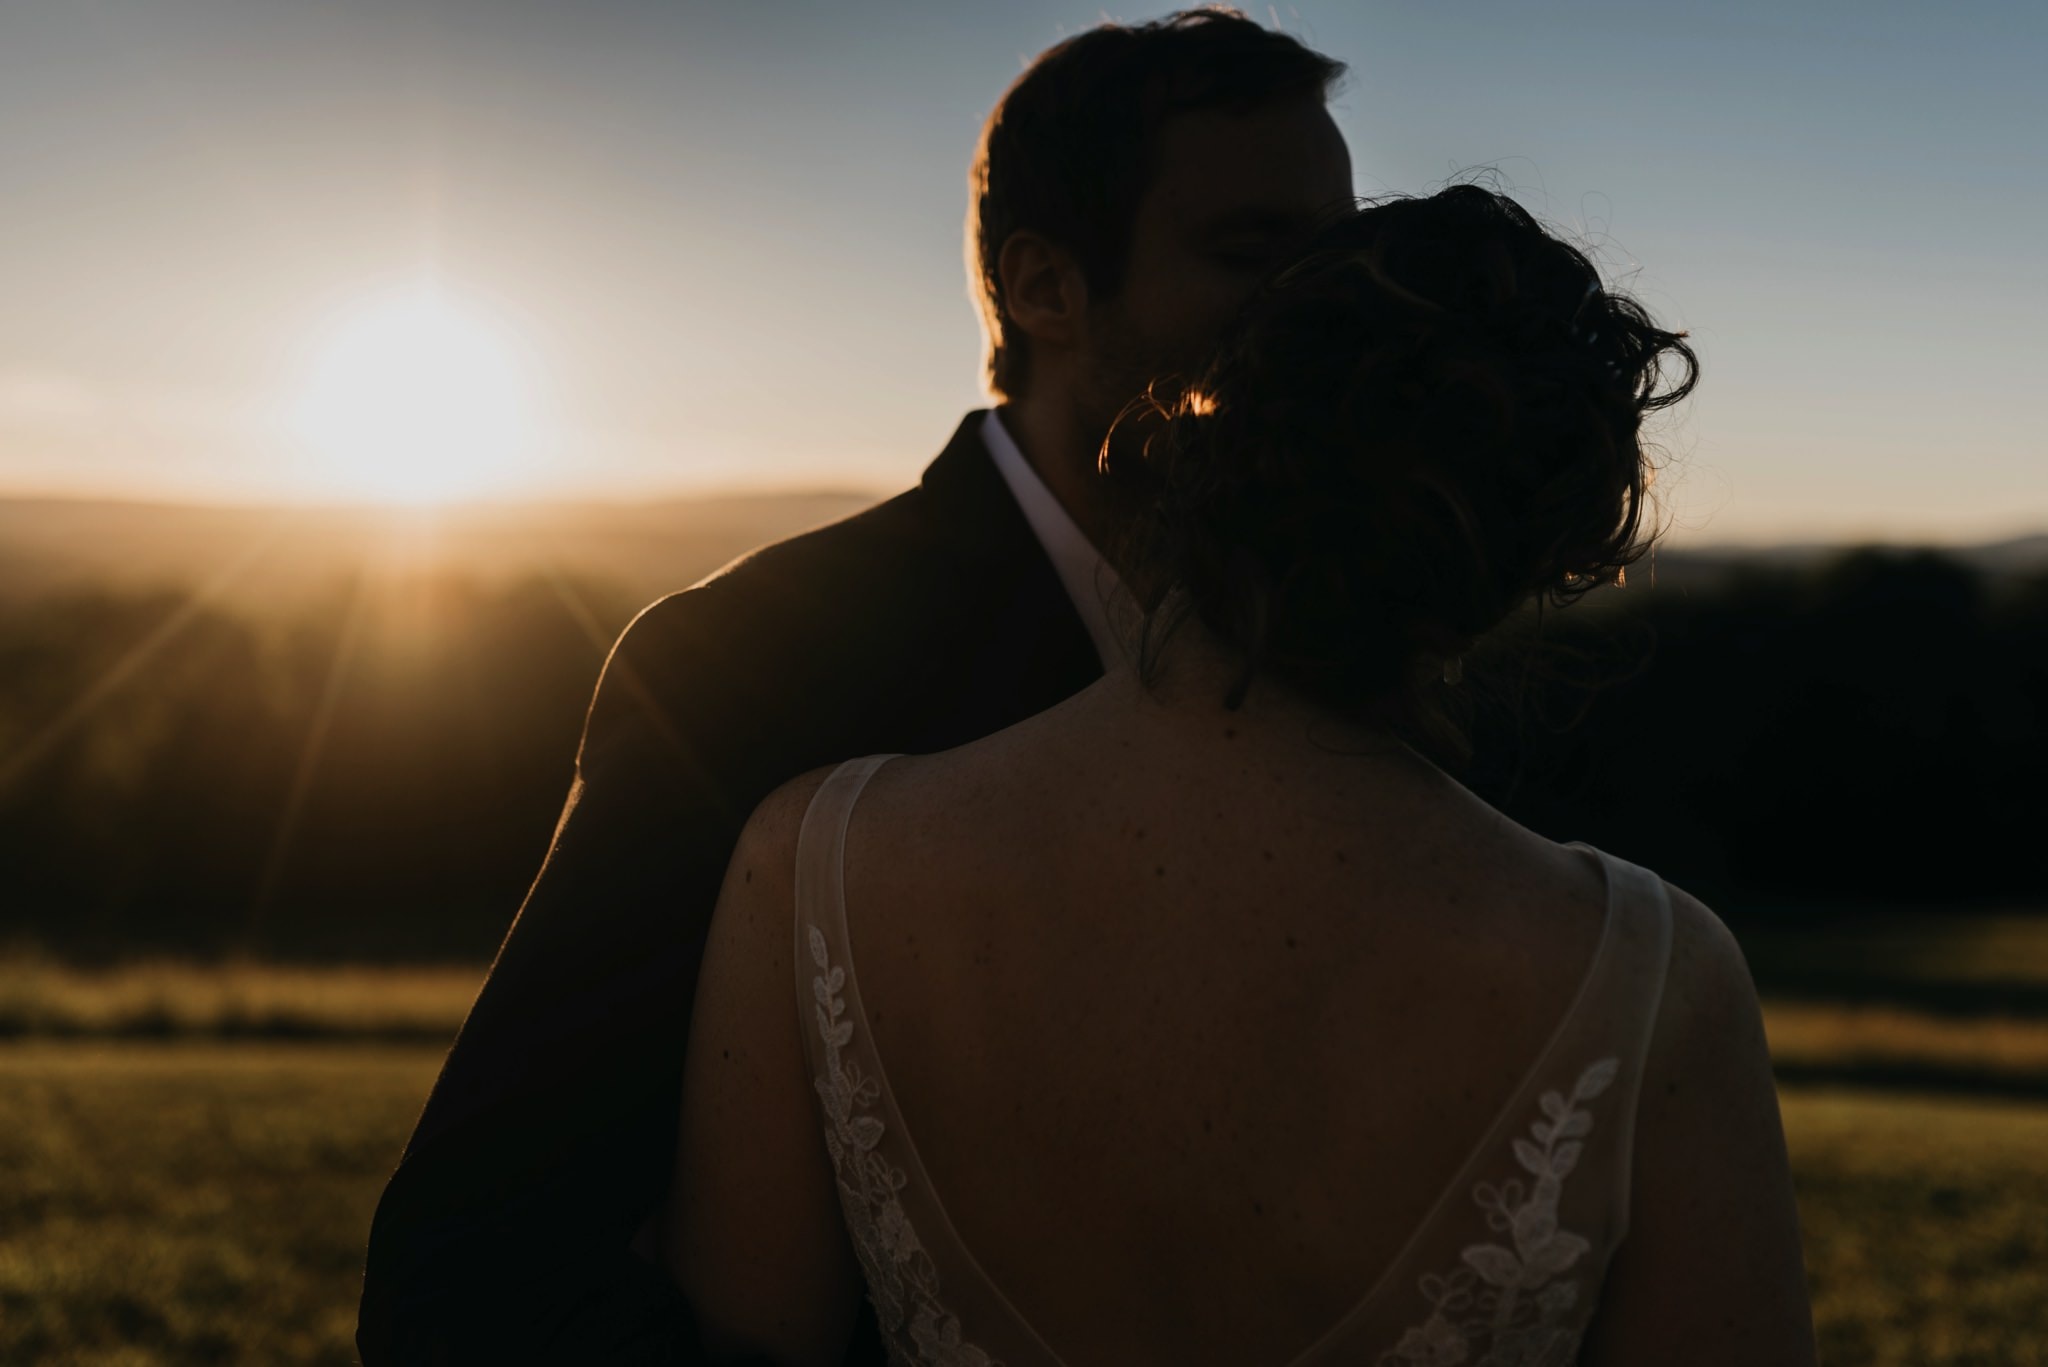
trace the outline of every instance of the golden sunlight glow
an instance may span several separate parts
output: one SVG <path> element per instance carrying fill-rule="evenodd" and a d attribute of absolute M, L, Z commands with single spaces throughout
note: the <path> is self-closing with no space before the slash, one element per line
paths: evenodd
<path fill-rule="evenodd" d="M 530 384 L 509 337 L 434 287 L 422 287 L 369 300 L 341 317 L 319 346 L 293 411 L 293 426 L 319 456 L 318 480 L 337 493 L 409 503 L 430 503 L 502 488 L 516 472 L 530 439 Z"/>

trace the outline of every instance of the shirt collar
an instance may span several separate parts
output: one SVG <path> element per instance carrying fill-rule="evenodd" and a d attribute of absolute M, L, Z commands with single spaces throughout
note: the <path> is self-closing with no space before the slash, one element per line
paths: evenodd
<path fill-rule="evenodd" d="M 1126 653 L 1111 625 L 1108 601 L 1123 590 L 1120 578 L 1085 535 L 1029 463 L 993 408 L 983 419 L 980 435 L 993 461 L 1067 591 L 1107 671 L 1122 661 Z"/>

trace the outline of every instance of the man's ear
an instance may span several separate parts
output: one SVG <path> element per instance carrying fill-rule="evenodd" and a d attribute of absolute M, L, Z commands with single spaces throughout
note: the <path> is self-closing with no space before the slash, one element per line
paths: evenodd
<path fill-rule="evenodd" d="M 997 262 L 1004 316 L 1027 336 L 1050 345 L 1072 347 L 1079 341 L 1088 303 L 1088 292 L 1083 274 L 1069 253 L 1033 231 L 1021 230 L 1011 233 L 1000 250 Z"/>

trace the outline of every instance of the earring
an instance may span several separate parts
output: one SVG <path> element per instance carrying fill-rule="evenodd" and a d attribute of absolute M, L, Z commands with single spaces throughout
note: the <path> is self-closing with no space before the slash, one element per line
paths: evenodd
<path fill-rule="evenodd" d="M 1446 659 L 1443 664 L 1441 678 L 1446 685 L 1455 686 L 1462 682 L 1463 674 L 1462 656 L 1454 656 Z"/>

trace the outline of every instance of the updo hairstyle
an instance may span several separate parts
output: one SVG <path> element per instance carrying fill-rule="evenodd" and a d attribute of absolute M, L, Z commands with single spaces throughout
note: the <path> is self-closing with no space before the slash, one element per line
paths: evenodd
<path fill-rule="evenodd" d="M 1246 306 L 1205 375 L 1173 397 L 1152 396 L 1153 428 L 1134 467 L 1105 448 L 1105 468 L 1138 503 L 1131 544 L 1148 573 L 1215 634 L 1244 653 L 1244 671 L 1226 704 L 1235 708 L 1260 670 L 1339 712 L 1428 724 L 1434 682 L 1474 641 L 1535 595 L 1560 605 L 1619 577 L 1655 537 L 1645 526 L 1646 457 L 1638 435 L 1644 414 L 1680 402 L 1697 382 L 1697 359 L 1680 334 L 1660 329 L 1634 300 L 1604 287 L 1592 263 L 1503 195 L 1465 184 L 1425 198 L 1396 198 L 1351 209 L 1319 228 Z M 1163 623 L 1147 618 L 1141 668 Z"/>

